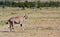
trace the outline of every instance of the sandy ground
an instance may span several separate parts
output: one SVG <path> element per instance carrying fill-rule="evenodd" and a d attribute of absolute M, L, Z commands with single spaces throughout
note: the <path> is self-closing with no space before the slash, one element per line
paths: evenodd
<path fill-rule="evenodd" d="M 10 32 L 8 26 L 10 25 L 6 25 L 2 26 L 4 25 L 0 26 L 0 37 L 60 37 L 60 8 L 56 9 L 57 8 L 52 8 L 46 9 L 42 8 L 42 10 L 38 9 L 35 10 L 31 9 L 22 10 L 14 8 L 11 8 L 7 9 L 9 8 L 5 9 L 0 8 L 0 21 L 3 20 L 3 21 L 8 19 L 8 17 L 9 19 L 11 15 L 12 16 L 19 15 L 25 12 L 28 13 L 29 18 L 25 21 L 24 20 L 24 24 L 22 25 L 24 25 L 24 29 L 26 30 L 22 31 L 21 31 L 20 27 L 18 26 L 20 25 L 14 26 L 15 31 L 14 32 Z M 5 14 L 5 12 L 6 12 L 6 13 Z M 13 12 L 13 13 L 12 14 L 12 12 Z"/>
<path fill-rule="evenodd" d="M 27 29 L 27 28 L 23 31 L 19 30 L 21 31 L 16 30 L 15 32 L 9 32 L 9 29 L 5 27 L 7 27 L 8 26 L 2 27 L 4 26 L 0 27 L 0 37 L 60 37 L 60 30 L 58 29 L 59 30 L 55 29 L 52 30 L 51 28 L 51 30 L 47 29 L 49 30 L 45 29 L 33 29 L 35 28 L 31 29 L 32 28 Z"/>

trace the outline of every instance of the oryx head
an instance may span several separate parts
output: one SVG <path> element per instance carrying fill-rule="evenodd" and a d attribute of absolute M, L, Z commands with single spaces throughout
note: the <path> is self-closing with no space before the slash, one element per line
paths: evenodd
<path fill-rule="evenodd" d="M 25 12 L 24 17 L 26 20 L 28 17 L 28 16 Z"/>

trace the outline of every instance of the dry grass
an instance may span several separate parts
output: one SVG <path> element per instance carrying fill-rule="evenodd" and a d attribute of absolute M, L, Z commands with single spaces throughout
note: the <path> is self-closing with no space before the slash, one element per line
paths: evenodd
<path fill-rule="evenodd" d="M 51 8 L 45 9 L 47 8 L 42 8 L 42 10 L 38 9 L 30 9 L 28 8 L 24 10 L 21 10 L 21 8 L 4 8 L 6 9 L 0 8 L 0 25 L 3 25 L 1 26 L 0 27 L 0 37 L 60 37 L 60 8 Z M 5 24 L 7 20 L 11 17 L 21 15 L 25 14 L 23 13 L 27 13 L 27 14 L 29 18 L 24 21 L 23 23 L 25 30 L 24 31 L 18 30 L 20 29 L 19 26 L 16 26 L 14 27 L 16 32 L 9 32 L 8 25 Z"/>

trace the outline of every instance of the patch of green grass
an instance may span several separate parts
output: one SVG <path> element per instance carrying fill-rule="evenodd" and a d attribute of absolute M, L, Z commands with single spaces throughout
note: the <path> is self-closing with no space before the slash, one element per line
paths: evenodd
<path fill-rule="evenodd" d="M 6 22 L 8 21 L 2 20 L 1 19 L 0 24 L 1 26 L 6 25 L 7 25 Z"/>
<path fill-rule="evenodd" d="M 11 15 L 16 14 L 18 13 L 11 12 Z"/>

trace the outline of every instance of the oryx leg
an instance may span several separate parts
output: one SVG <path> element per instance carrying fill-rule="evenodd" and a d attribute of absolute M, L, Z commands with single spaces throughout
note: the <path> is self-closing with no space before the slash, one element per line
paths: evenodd
<path fill-rule="evenodd" d="M 10 28 L 9 26 L 10 30 L 11 32 L 12 30 L 12 25 L 13 25 L 10 21 Z"/>
<path fill-rule="evenodd" d="M 14 23 L 13 21 L 12 25 L 12 29 L 14 29 L 14 25 L 13 27 Z"/>
<path fill-rule="evenodd" d="M 10 25 L 9 29 L 10 27 L 10 31 L 12 31 L 11 24 Z"/>
<path fill-rule="evenodd" d="M 14 22 L 13 20 L 11 27 L 12 25 L 12 30 L 15 31 L 14 28 Z"/>
<path fill-rule="evenodd" d="M 24 25 L 23 27 L 22 22 L 20 22 L 20 26 L 23 31 L 24 31 Z"/>
<path fill-rule="evenodd" d="M 12 22 L 10 22 L 10 30 L 11 32 L 13 28 L 14 29 L 13 27 L 14 23 Z"/>

